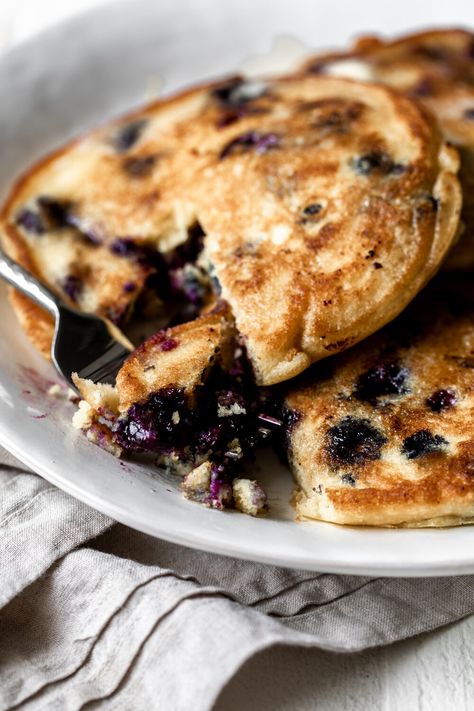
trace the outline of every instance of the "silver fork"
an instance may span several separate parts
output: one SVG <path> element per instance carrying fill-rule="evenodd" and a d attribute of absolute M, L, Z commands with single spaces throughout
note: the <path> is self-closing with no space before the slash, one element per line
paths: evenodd
<path fill-rule="evenodd" d="M 115 384 L 116 375 L 126 357 L 130 354 L 130 350 L 114 336 L 114 326 L 106 320 L 91 314 L 82 313 L 71 308 L 27 271 L 0 250 L 0 277 L 29 297 L 53 316 L 55 320 L 55 326 L 51 352 L 53 362 L 60 375 L 76 390 L 71 375 L 76 371 L 80 377 L 103 383 Z"/>

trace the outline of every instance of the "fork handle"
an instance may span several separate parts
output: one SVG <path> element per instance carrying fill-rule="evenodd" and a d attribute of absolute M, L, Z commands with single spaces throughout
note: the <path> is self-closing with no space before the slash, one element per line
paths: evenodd
<path fill-rule="evenodd" d="M 59 307 L 61 303 L 59 298 L 26 270 L 13 260 L 0 249 L 0 277 L 44 308 L 55 317 L 57 316 Z"/>

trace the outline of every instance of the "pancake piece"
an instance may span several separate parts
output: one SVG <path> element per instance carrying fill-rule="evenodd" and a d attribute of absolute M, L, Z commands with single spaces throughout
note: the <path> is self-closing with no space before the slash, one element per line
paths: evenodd
<path fill-rule="evenodd" d="M 472 275 L 438 277 L 397 320 L 356 348 L 313 369 L 287 390 L 286 399 L 290 463 L 299 488 L 295 500 L 298 517 L 318 519 L 342 524 L 381 526 L 447 526 L 474 522 L 474 291 Z"/>
<path fill-rule="evenodd" d="M 168 284 L 167 262 L 162 270 L 153 263 L 153 253 L 169 256 L 186 245 L 196 224 L 204 233 L 197 263 L 211 278 L 216 290 L 230 306 L 259 384 L 274 384 L 300 373 L 312 362 L 349 347 L 394 318 L 434 274 L 456 236 L 460 207 L 457 153 L 445 144 L 436 126 L 417 104 L 387 88 L 340 79 L 305 76 L 276 80 L 263 85 L 235 79 L 197 89 L 154 104 L 121 122 L 106 126 L 40 163 L 21 180 L 7 203 L 0 226 L 8 250 L 47 283 L 68 293 L 64 285 L 74 264 L 80 270 L 81 298 L 75 299 L 80 308 L 107 310 L 106 292 L 120 293 L 122 313 L 146 286 L 150 271 Z M 37 336 L 31 331 L 32 340 L 44 341 L 44 324 L 38 311 Z M 102 275 L 95 282 L 92 262 Z M 61 254 L 61 268 L 55 266 L 55 254 Z M 128 291 L 128 281 L 137 286 L 133 293 Z M 22 311 L 24 302 L 16 300 L 15 306 Z"/>
<path fill-rule="evenodd" d="M 370 36 L 360 37 L 348 51 L 314 56 L 305 65 L 306 70 L 318 75 L 353 77 L 360 80 L 381 82 L 402 91 L 412 98 L 420 101 L 433 112 L 439 121 L 446 139 L 458 147 L 461 158 L 460 176 L 464 197 L 462 219 L 465 231 L 460 240 L 449 256 L 446 266 L 453 269 L 469 269 L 474 266 L 474 32 L 458 29 L 441 29 L 405 36 L 392 41 Z"/>
<path fill-rule="evenodd" d="M 75 376 L 75 382 L 83 397 L 73 421 L 74 425 L 85 432 L 89 439 L 117 456 L 151 453 L 160 467 L 183 478 L 182 487 L 186 497 L 216 508 L 235 508 L 254 516 L 266 510 L 266 495 L 257 482 L 238 477 L 244 461 L 252 457 L 254 448 L 273 434 L 263 419 L 264 397 L 255 387 L 242 349 L 237 342 L 231 315 L 225 304 L 218 304 L 212 311 L 192 322 L 157 333 L 132 353 L 119 372 L 115 388 L 107 385 L 96 385 Z"/>

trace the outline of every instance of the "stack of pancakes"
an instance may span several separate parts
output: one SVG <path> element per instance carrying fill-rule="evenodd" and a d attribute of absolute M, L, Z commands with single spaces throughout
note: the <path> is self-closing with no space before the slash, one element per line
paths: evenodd
<path fill-rule="evenodd" d="M 451 525 L 474 520 L 474 289 L 470 272 L 474 266 L 474 33 L 458 30 L 437 30 L 389 42 L 364 37 L 349 52 L 312 56 L 297 74 L 258 82 L 235 77 L 159 101 L 85 136 L 38 163 L 18 181 L 2 211 L 0 229 L 6 251 L 75 307 L 107 316 L 125 329 L 127 322 L 158 315 L 168 326 L 140 345 L 123 366 L 114 389 L 76 380 L 85 401 L 76 420 L 92 439 L 117 454 L 152 451 L 161 463 L 185 475 L 184 490 L 196 500 L 218 507 L 235 505 L 252 514 L 265 509 L 263 493 L 255 482 L 239 483 L 239 468 L 263 439 L 285 447 L 298 487 L 294 502 L 299 516 L 349 524 L 378 525 Z M 43 354 L 48 355 L 54 325 L 45 312 L 15 291 L 11 300 L 26 334 Z"/>

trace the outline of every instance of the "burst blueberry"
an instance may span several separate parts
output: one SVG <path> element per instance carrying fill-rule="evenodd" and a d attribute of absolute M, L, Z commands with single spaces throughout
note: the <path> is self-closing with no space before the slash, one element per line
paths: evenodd
<path fill-rule="evenodd" d="M 379 397 L 390 395 L 400 395 L 408 392 L 406 384 L 409 373 L 408 369 L 395 362 L 390 363 L 384 363 L 373 367 L 360 375 L 357 380 L 354 393 L 358 400 L 375 403 Z"/>
<path fill-rule="evenodd" d="M 416 459 L 431 453 L 442 451 L 447 443 L 446 439 L 439 435 L 435 435 L 426 429 L 422 429 L 405 438 L 402 444 L 401 452 L 409 459 Z"/>
<path fill-rule="evenodd" d="M 451 389 L 447 388 L 445 389 L 441 389 L 434 392 L 426 399 L 426 405 L 434 412 L 438 413 L 445 410 L 450 409 L 456 404 L 457 400 L 456 393 Z"/>
<path fill-rule="evenodd" d="M 388 440 L 381 431 L 371 424 L 369 420 L 347 416 L 336 425 L 327 430 L 325 449 L 332 466 L 348 466 L 359 465 L 367 461 L 373 461 L 380 458 L 382 448 Z"/>

